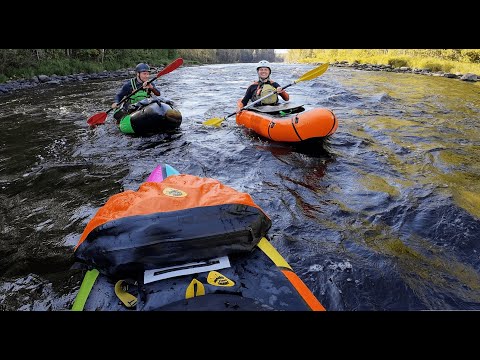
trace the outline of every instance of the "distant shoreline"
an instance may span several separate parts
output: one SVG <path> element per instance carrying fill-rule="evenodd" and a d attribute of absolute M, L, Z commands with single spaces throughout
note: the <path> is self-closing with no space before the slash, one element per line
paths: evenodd
<path fill-rule="evenodd" d="M 348 67 L 353 68 L 358 70 L 369 71 L 383 71 L 401 73 L 410 73 L 431 76 L 443 77 L 462 80 L 462 81 L 475 82 L 480 81 L 480 76 L 472 73 L 460 74 L 462 73 L 449 73 L 441 71 L 431 71 L 427 69 L 422 69 L 406 67 L 401 67 L 395 68 L 390 65 L 381 65 L 355 62 L 351 63 L 347 61 L 337 61 L 329 64 L 332 66 L 339 67 Z M 313 63 L 319 65 L 322 63 Z"/>

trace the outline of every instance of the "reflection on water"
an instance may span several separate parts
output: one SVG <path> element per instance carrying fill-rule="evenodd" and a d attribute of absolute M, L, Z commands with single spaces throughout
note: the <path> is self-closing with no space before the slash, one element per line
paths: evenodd
<path fill-rule="evenodd" d="M 1 96 L 0 115 L 3 125 L 0 159 L 0 310 L 65 310 L 71 306 L 81 281 L 81 272 L 71 269 L 73 248 L 88 221 L 110 196 L 125 190 L 134 190 L 159 163 L 168 163 L 184 173 L 215 178 L 238 190 L 248 192 L 274 222 L 269 234 L 273 243 L 328 310 L 385 310 L 480 309 L 479 269 L 480 197 L 480 84 L 442 78 L 382 72 L 367 72 L 332 67 L 320 77 L 289 87 L 291 99 L 312 107 L 329 107 L 339 119 L 338 131 L 326 141 L 303 145 L 273 143 L 237 126 L 234 117 L 228 118 L 220 128 L 203 127 L 201 122 L 212 117 L 223 117 L 235 110 L 237 101 L 256 77 L 253 64 L 230 64 L 180 68 L 156 80 L 164 95 L 173 100 L 184 117 L 178 133 L 141 138 L 121 135 L 109 117 L 105 125 L 90 130 L 85 123 L 91 115 L 107 109 L 123 79 L 40 87 Z M 310 65 L 276 64 L 272 77 L 281 84 L 289 83 L 311 69 Z"/>

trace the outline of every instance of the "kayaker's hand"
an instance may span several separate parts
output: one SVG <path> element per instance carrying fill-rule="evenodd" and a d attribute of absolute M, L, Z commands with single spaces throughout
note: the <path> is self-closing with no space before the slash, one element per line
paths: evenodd
<path fill-rule="evenodd" d="M 115 101 L 111 106 L 111 108 L 115 109 L 119 106 L 118 105 Z"/>
<path fill-rule="evenodd" d="M 148 89 L 153 89 L 153 85 L 151 83 L 147 83 L 149 82 L 147 81 L 143 83 L 143 88 Z"/>
<path fill-rule="evenodd" d="M 283 91 L 282 87 L 279 87 L 275 90 L 277 90 L 277 94 L 279 94 L 283 92 L 284 90 Z"/>

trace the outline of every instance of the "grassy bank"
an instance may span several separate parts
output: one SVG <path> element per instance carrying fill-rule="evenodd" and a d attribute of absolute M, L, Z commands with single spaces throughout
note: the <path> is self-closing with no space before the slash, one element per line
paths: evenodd
<path fill-rule="evenodd" d="M 479 50 L 470 50 L 462 52 L 458 52 L 458 56 L 450 55 L 456 60 L 450 60 L 447 51 L 438 53 L 436 57 L 428 55 L 434 51 L 426 49 L 423 54 L 418 50 L 414 51 L 410 50 L 353 49 L 312 49 L 308 50 L 302 49 L 290 49 L 285 56 L 286 62 L 303 62 L 303 63 L 344 61 L 382 65 L 390 65 L 394 67 L 400 67 L 404 66 L 412 68 L 426 69 L 430 71 L 441 71 L 449 73 L 473 73 L 480 76 L 480 63 L 471 61 L 478 61 L 476 53 L 480 54 Z"/>
<path fill-rule="evenodd" d="M 0 83 L 4 83 L 8 80 L 29 79 L 36 75 L 45 75 L 50 76 L 54 74 L 61 76 L 80 73 L 97 73 L 135 67 L 138 62 L 145 62 L 154 67 L 159 67 L 167 64 L 178 56 L 177 52 L 161 49 L 123 49 L 114 51 L 112 50 L 102 52 L 95 49 L 78 49 L 74 51 L 74 55 L 71 54 L 72 50 L 67 54 L 65 50 L 55 49 L 49 49 L 39 52 L 34 49 L 16 49 L 12 50 L 2 50 L 0 53 Z"/>
<path fill-rule="evenodd" d="M 18 69 L 8 76 L 0 73 L 0 83 L 6 82 L 7 80 L 28 79 L 36 75 L 45 75 L 50 76 L 54 74 L 61 76 L 82 73 L 100 73 L 104 71 L 113 71 L 128 68 L 133 68 L 139 62 L 143 61 L 147 62 L 150 66 L 157 67 L 163 66 L 171 62 L 174 59 L 160 58 L 147 60 L 133 59 L 122 61 L 108 61 L 101 63 L 90 61 L 82 61 L 74 59 L 50 60 L 51 61 L 40 62 L 34 66 Z"/>

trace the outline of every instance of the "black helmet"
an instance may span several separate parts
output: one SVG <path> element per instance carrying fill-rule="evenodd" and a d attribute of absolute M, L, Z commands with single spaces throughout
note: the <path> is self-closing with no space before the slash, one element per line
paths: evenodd
<path fill-rule="evenodd" d="M 148 72 L 150 71 L 150 67 L 147 64 L 143 63 L 139 63 L 136 67 L 135 69 L 137 73 L 148 71 Z"/>

